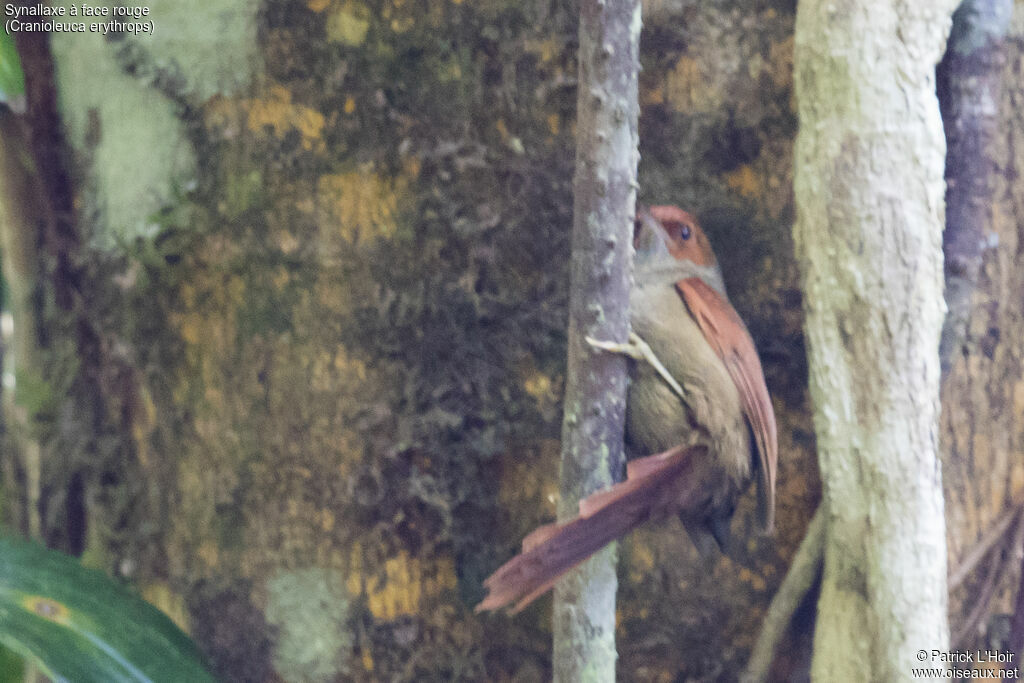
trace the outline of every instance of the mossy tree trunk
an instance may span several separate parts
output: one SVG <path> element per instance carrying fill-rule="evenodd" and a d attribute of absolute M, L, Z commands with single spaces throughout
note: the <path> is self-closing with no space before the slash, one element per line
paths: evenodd
<path fill-rule="evenodd" d="M 53 371 L 78 373 L 54 412 L 42 493 L 50 541 L 70 550 L 83 541 L 86 561 L 127 579 L 185 626 L 228 680 L 547 679 L 552 669 L 550 600 L 515 618 L 472 616 L 483 578 L 512 553 L 526 531 L 555 517 L 561 393 L 565 374 L 571 186 L 575 141 L 578 11 L 555 3 L 218 2 L 199 9 L 168 1 L 150 2 L 156 33 L 107 42 L 95 35 L 50 37 L 56 75 L 33 83 L 58 95 L 60 121 L 35 120 L 72 179 L 74 210 L 60 209 L 78 232 L 60 244 L 73 255 L 74 279 L 48 275 L 50 288 L 71 286 L 72 308 L 54 308 L 71 346 L 46 357 Z M 701 215 L 723 263 L 732 293 L 765 355 L 791 455 L 782 473 L 805 470 L 813 447 L 804 402 L 799 296 L 788 241 L 788 165 L 791 10 L 768 5 L 744 9 L 653 6 L 640 89 L 646 129 L 646 200 L 684 204 Z M 812 468 L 808 477 L 788 476 L 778 543 L 763 538 L 731 560 L 704 567 L 676 524 L 644 531 L 624 544 L 618 635 L 620 674 L 644 680 L 729 670 L 743 662 L 754 610 L 768 598 L 817 494 Z M 61 534 L 71 517 L 79 532 L 73 540 Z M 748 499 L 737 522 L 753 524 Z"/>

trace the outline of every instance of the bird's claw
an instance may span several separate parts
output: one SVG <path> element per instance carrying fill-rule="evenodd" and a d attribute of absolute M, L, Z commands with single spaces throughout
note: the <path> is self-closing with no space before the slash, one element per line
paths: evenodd
<path fill-rule="evenodd" d="M 636 360 L 646 360 L 641 345 L 646 346 L 646 342 L 639 338 L 635 333 L 631 332 L 629 339 L 626 343 L 622 343 L 609 341 L 600 341 L 588 336 L 584 338 L 588 344 L 594 348 L 605 351 L 622 354 L 630 357 Z M 639 344 L 635 343 L 639 340 Z"/>
<path fill-rule="evenodd" d="M 623 354 L 640 361 L 645 361 L 650 364 L 661 377 L 680 398 L 685 400 L 685 395 L 682 388 L 661 362 L 647 343 L 635 332 L 630 331 L 627 343 L 612 342 L 596 340 L 589 336 L 585 337 L 586 342 L 594 348 L 610 352 Z"/>

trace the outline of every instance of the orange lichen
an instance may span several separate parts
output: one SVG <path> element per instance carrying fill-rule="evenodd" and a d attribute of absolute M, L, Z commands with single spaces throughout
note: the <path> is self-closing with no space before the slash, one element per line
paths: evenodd
<path fill-rule="evenodd" d="M 656 561 L 656 557 L 652 547 L 648 539 L 639 538 L 632 541 L 629 545 L 628 562 L 627 569 L 629 581 L 636 584 L 640 584 L 643 580 L 645 576 L 649 576 L 654 569 Z"/>
<path fill-rule="evenodd" d="M 694 58 L 684 55 L 677 60 L 673 69 L 669 71 L 666 81 L 666 99 L 676 111 L 698 112 L 715 111 L 720 108 L 721 104 L 722 93 L 711 84 L 703 71 L 701 64 Z"/>
<path fill-rule="evenodd" d="M 389 181 L 367 170 L 360 172 L 323 175 L 318 179 L 316 203 L 319 221 L 324 229 L 340 236 L 345 243 L 353 243 L 359 240 L 372 240 L 393 235 L 395 231 L 399 197 L 406 185 L 404 179 Z"/>
<path fill-rule="evenodd" d="M 524 43 L 524 51 L 536 55 L 543 64 L 550 61 L 561 52 L 561 44 L 553 38 L 549 37 L 542 39 L 527 39 Z"/>
<path fill-rule="evenodd" d="M 751 586 L 754 590 L 759 592 L 765 590 L 767 586 L 763 577 L 746 568 L 740 568 L 739 573 L 739 577 L 741 581 Z"/>
<path fill-rule="evenodd" d="M 531 368 L 523 378 L 523 386 L 525 391 L 532 397 L 537 400 L 547 399 L 550 395 L 552 390 L 552 381 L 550 377 L 535 368 Z"/>
<path fill-rule="evenodd" d="M 749 198 L 758 198 L 761 194 L 761 179 L 750 165 L 745 164 L 725 175 L 726 182 L 730 188 L 736 191 L 743 196 Z"/>
<path fill-rule="evenodd" d="M 495 123 L 495 128 L 503 141 L 507 140 L 509 136 L 509 132 L 506 124 L 503 119 L 499 118 Z"/>
<path fill-rule="evenodd" d="M 660 104 L 665 103 L 665 91 L 663 85 L 659 85 L 652 87 L 646 87 L 641 83 L 639 98 L 641 106 Z"/>
<path fill-rule="evenodd" d="M 220 131 L 224 137 L 235 137 L 243 127 L 254 134 L 261 134 L 268 129 L 274 137 L 280 139 L 295 129 L 300 133 L 302 148 L 312 151 L 324 151 L 323 130 L 327 122 L 324 115 L 315 109 L 292 101 L 292 92 L 278 84 L 270 87 L 264 98 L 231 99 L 223 97 L 212 98 L 205 111 L 206 123 L 209 128 Z"/>
<path fill-rule="evenodd" d="M 307 150 L 319 149 L 323 147 L 322 133 L 325 123 L 324 115 L 320 112 L 304 105 L 293 103 L 290 91 L 280 86 L 272 86 L 267 99 L 253 99 L 248 102 L 248 114 L 247 125 L 250 131 L 259 132 L 269 127 L 277 138 L 281 138 L 292 130 L 298 130 L 302 137 L 303 148 Z"/>
<path fill-rule="evenodd" d="M 546 122 L 547 120 L 548 129 L 552 135 L 558 135 L 560 128 L 560 116 L 556 113 L 552 113 L 547 116 Z"/>
<path fill-rule="evenodd" d="M 774 84 L 781 89 L 792 85 L 793 79 L 793 62 L 794 36 L 790 36 L 778 43 L 773 43 L 770 48 L 768 64 L 766 69 Z"/>
<path fill-rule="evenodd" d="M 449 556 L 428 559 L 413 557 L 402 551 L 397 555 L 384 560 L 383 567 L 369 568 L 361 548 L 358 544 L 352 548 L 349 565 L 349 577 L 345 585 L 353 596 L 365 596 L 368 608 L 375 618 L 382 620 L 392 620 L 398 617 L 417 614 L 426 605 L 437 600 L 442 593 L 454 589 L 457 583 L 453 560 Z"/>

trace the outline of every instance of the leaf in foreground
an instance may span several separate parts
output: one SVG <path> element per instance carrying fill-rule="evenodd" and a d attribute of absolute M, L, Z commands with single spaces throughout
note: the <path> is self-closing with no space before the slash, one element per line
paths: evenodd
<path fill-rule="evenodd" d="M 13 37 L 4 30 L 0 35 L 0 103 L 6 104 L 19 113 L 23 113 L 25 109 L 25 82 L 19 55 L 15 46 Z"/>
<path fill-rule="evenodd" d="M 163 613 L 99 571 L 84 568 L 74 558 L 21 540 L 0 537 L 0 642 L 21 655 L 36 661 L 51 678 L 81 682 L 154 681 L 213 681 L 192 641 Z"/>

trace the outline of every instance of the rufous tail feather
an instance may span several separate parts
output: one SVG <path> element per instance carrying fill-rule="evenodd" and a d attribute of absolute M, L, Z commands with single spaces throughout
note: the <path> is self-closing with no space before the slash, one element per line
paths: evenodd
<path fill-rule="evenodd" d="M 699 482 L 690 475 L 696 462 L 707 451 L 702 445 L 687 448 L 678 447 L 665 452 L 632 461 L 627 466 L 627 480 L 595 493 L 580 502 L 580 514 L 572 520 L 540 527 L 524 539 L 523 552 L 502 566 L 483 582 L 489 594 L 476 608 L 476 612 L 499 609 L 515 602 L 512 612 L 518 612 L 549 589 L 565 574 L 604 546 L 651 518 L 665 516 L 685 505 L 686 500 L 696 494 Z"/>

